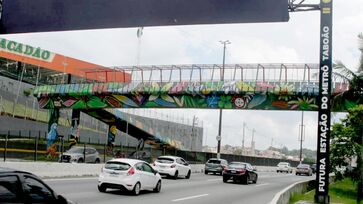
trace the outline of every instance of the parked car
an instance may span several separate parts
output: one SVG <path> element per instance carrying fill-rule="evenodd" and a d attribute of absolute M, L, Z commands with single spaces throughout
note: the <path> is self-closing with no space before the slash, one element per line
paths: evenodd
<path fill-rule="evenodd" d="M 228 182 L 228 180 L 232 179 L 234 183 L 239 182 L 247 185 L 251 180 L 253 184 L 254 183 L 257 183 L 258 175 L 256 171 L 251 165 L 252 164 L 241 162 L 232 162 L 224 169 L 223 174 L 223 182 Z"/>
<path fill-rule="evenodd" d="M 157 171 L 153 169 L 151 165 L 144 161 L 140 160 L 120 158 L 118 159 L 113 159 L 106 162 L 99 176 L 98 181 L 98 190 L 101 192 L 106 192 L 107 188 L 126 190 L 131 192 L 135 195 L 139 195 L 141 190 L 151 190 L 158 193 L 161 189 L 161 176 Z"/>
<path fill-rule="evenodd" d="M 145 161 L 149 163 L 153 162 L 151 160 L 151 153 L 147 151 L 135 151 L 131 153 L 130 153 L 128 157 L 128 158 L 133 159 L 137 159 Z"/>
<path fill-rule="evenodd" d="M 316 164 L 312 164 L 311 166 L 312 172 L 314 175 L 316 172 L 316 167 L 317 169 Z"/>
<path fill-rule="evenodd" d="M 210 173 L 210 172 L 214 174 L 218 173 L 218 174 L 222 175 L 224 168 L 228 166 L 228 164 L 227 160 L 223 159 L 211 158 L 206 162 L 205 167 L 204 173 L 206 174 Z"/>
<path fill-rule="evenodd" d="M 62 154 L 59 159 L 60 162 L 70 162 L 85 163 L 83 162 L 92 163 L 100 163 L 100 159 L 99 154 L 95 148 L 91 147 L 85 147 L 85 148 L 81 146 L 75 146 L 70 149 Z M 85 153 L 85 158 L 84 156 Z"/>
<path fill-rule="evenodd" d="M 286 162 L 279 162 L 277 166 L 277 173 L 281 172 L 292 173 L 292 171 L 293 171 L 291 166 L 290 163 Z"/>
<path fill-rule="evenodd" d="M 161 156 L 157 158 L 157 159 L 154 163 L 154 168 L 158 171 L 160 175 L 164 175 L 176 179 L 179 177 L 184 177 L 187 179 L 189 179 L 191 175 L 191 168 L 189 164 L 183 158 L 174 156 Z"/>
<path fill-rule="evenodd" d="M 312 170 L 310 166 L 311 165 L 305 164 L 299 164 L 296 169 L 296 175 L 304 175 L 302 174 L 310 176 L 312 175 Z"/>
<path fill-rule="evenodd" d="M 29 172 L 19 171 L 12 169 L 0 167 L 0 203 L 30 203 L 69 204 L 74 202 L 68 200 L 54 191 L 37 176 Z"/>

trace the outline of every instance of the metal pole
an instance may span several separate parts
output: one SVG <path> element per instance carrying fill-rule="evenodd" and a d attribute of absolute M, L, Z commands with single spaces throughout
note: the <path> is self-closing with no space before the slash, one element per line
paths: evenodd
<path fill-rule="evenodd" d="M 245 130 L 246 124 L 244 121 L 243 126 L 243 135 L 242 144 L 242 148 L 241 155 L 244 155 L 244 151 L 245 147 L 244 149 L 245 135 Z"/>
<path fill-rule="evenodd" d="M 196 118 L 195 114 L 193 117 L 193 121 L 191 135 L 190 150 L 193 151 L 192 145 L 193 145 L 194 127 Z"/>
<path fill-rule="evenodd" d="M 299 159 L 301 165 L 302 162 L 302 145 L 303 139 L 304 119 L 304 111 L 302 111 L 301 120 L 301 126 L 300 141 L 300 148 Z"/>
<path fill-rule="evenodd" d="M 222 109 L 220 109 L 219 114 L 219 126 L 217 140 L 218 141 L 217 148 L 217 158 L 220 159 L 220 154 L 221 138 L 222 119 Z M 232 43 L 228 40 L 224 41 L 220 41 L 223 45 L 223 64 L 221 72 L 221 79 L 222 83 L 224 81 L 224 77 L 225 61 L 225 57 L 226 45 Z"/>

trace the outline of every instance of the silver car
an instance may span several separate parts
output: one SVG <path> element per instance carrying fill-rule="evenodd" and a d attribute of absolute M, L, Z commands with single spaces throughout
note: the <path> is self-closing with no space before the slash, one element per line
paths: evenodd
<path fill-rule="evenodd" d="M 99 154 L 95 148 L 91 147 L 88 147 L 77 146 L 73 147 L 61 155 L 60 156 L 59 161 L 62 162 L 70 162 L 85 163 L 83 162 L 92 163 L 100 163 L 100 159 Z"/>

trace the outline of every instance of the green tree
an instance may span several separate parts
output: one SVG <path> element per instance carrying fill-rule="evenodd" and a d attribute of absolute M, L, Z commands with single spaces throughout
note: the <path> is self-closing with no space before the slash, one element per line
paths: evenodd
<path fill-rule="evenodd" d="M 333 64 L 334 71 L 333 74 L 335 78 L 340 78 L 345 82 L 349 83 L 349 89 L 346 91 L 334 96 L 334 100 L 333 109 L 338 107 L 342 105 L 348 109 L 363 103 L 363 35 L 362 33 L 358 35 L 359 49 L 361 53 L 358 68 L 356 72 L 353 71 L 344 65 L 341 61 L 337 61 L 337 62 Z"/>
<path fill-rule="evenodd" d="M 358 199 L 362 199 L 362 194 L 363 168 L 362 163 L 363 153 L 362 149 L 363 133 L 363 105 L 359 105 L 349 110 L 347 117 L 341 120 L 342 124 L 334 124 L 331 134 L 331 149 L 330 153 L 331 163 L 332 170 L 339 174 L 336 169 L 336 167 L 347 166 L 350 162 L 353 157 L 357 157 L 357 167 L 351 175 L 353 180 L 358 183 Z"/>

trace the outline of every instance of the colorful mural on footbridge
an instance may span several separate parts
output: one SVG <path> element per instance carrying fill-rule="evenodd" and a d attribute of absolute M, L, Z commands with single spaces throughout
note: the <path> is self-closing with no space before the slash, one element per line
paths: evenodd
<path fill-rule="evenodd" d="M 36 87 L 33 94 L 39 99 L 40 108 L 49 109 L 57 108 L 84 109 L 119 108 L 187 108 L 210 109 L 241 109 L 264 110 L 293 110 L 316 111 L 318 110 L 317 100 L 319 87 L 317 82 L 293 82 L 289 83 L 271 82 L 222 81 L 217 82 L 154 82 L 108 83 L 76 84 L 49 85 Z M 332 91 L 333 104 L 332 105 L 332 111 L 346 111 L 347 109 L 363 102 L 363 96 L 342 97 L 342 93 L 349 90 L 348 84 L 342 83 L 334 83 Z"/>

